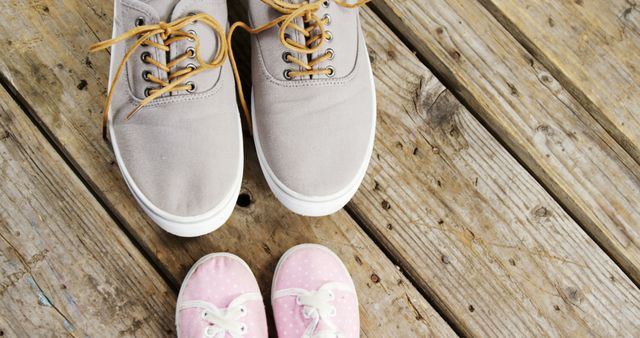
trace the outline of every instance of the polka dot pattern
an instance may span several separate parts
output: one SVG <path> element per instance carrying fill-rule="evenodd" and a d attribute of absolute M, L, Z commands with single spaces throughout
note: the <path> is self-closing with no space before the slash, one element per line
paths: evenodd
<path fill-rule="evenodd" d="M 257 282 L 252 272 L 240 258 L 227 254 L 214 254 L 203 258 L 194 267 L 183 283 L 178 302 L 197 300 L 204 301 L 214 305 L 219 308 L 226 308 L 236 298 L 242 294 L 252 292 L 260 292 Z M 202 309 L 190 308 L 179 312 L 177 320 L 179 324 L 179 338 L 201 338 L 205 329 L 209 324 L 202 319 Z M 249 314 L 241 320 L 247 324 L 248 331 L 247 337 L 268 337 L 265 309 L 262 301 L 255 300 L 245 303 Z"/>
<path fill-rule="evenodd" d="M 282 257 L 275 274 L 272 292 L 279 290 L 291 288 L 301 288 L 311 291 L 315 291 L 323 285 L 329 282 L 339 282 L 349 285 L 353 285 L 352 279 L 343 264 L 336 255 L 327 248 L 317 245 L 302 245 L 293 248 Z M 296 297 L 291 296 L 274 299 L 272 303 L 274 315 L 279 338 L 300 338 L 311 321 L 302 315 L 302 307 L 296 303 Z M 359 338 L 359 320 L 358 303 L 356 295 L 346 291 L 334 290 L 335 298 L 333 302 L 338 314 L 331 321 L 349 338 Z M 317 329 L 321 330 L 327 327 L 321 322 Z"/>

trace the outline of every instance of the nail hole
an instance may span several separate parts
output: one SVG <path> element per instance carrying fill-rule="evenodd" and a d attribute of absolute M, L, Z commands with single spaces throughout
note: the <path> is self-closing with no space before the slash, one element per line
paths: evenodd
<path fill-rule="evenodd" d="M 252 198 L 250 194 L 245 192 L 239 194 L 236 205 L 244 208 L 249 207 L 252 202 Z"/>

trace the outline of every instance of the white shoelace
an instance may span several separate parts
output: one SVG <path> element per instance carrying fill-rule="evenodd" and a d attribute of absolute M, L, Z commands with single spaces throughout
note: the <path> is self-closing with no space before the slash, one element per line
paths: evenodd
<path fill-rule="evenodd" d="M 213 338 L 224 338 L 227 333 L 234 338 L 238 338 L 244 336 L 248 331 L 247 325 L 240 320 L 245 317 L 248 311 L 245 303 L 249 301 L 262 301 L 262 297 L 260 293 L 246 293 L 239 296 L 232 301 L 227 308 L 220 308 L 210 303 L 203 301 L 187 301 L 178 305 L 178 310 L 180 311 L 191 308 L 197 308 L 202 309 L 202 319 L 211 324 L 205 328 L 204 337 Z"/>
<path fill-rule="evenodd" d="M 331 282 L 323 285 L 316 291 L 310 291 L 298 288 L 293 288 L 280 290 L 274 293 L 273 299 L 290 296 L 295 296 L 297 305 L 302 306 L 303 316 L 308 319 L 311 319 L 311 323 L 307 327 L 302 338 L 341 338 L 345 336 L 330 319 L 336 315 L 336 308 L 332 303 L 335 298 L 333 290 L 346 291 L 355 294 L 355 291 L 351 285 L 337 282 Z M 321 321 L 328 328 L 316 332 Z"/>

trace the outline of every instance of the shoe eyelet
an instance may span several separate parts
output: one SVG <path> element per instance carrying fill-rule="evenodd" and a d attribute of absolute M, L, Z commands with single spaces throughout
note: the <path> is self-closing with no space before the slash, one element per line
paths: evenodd
<path fill-rule="evenodd" d="M 284 36 L 285 41 L 291 38 L 290 34 L 289 33 L 285 33 Z"/>
<path fill-rule="evenodd" d="M 135 26 L 137 27 L 144 26 L 145 24 L 145 18 L 141 16 L 135 19 Z"/>
<path fill-rule="evenodd" d="M 289 56 L 292 56 L 292 53 L 287 51 L 285 51 L 284 53 L 283 51 L 282 57 L 283 61 L 287 63 L 291 63 L 293 62 L 289 60 Z"/>
<path fill-rule="evenodd" d="M 292 70 L 290 69 L 286 69 L 283 73 L 284 78 L 287 80 L 292 80 L 292 76 L 291 78 L 290 74 Z"/>
<path fill-rule="evenodd" d="M 201 314 L 201 318 L 204 319 L 208 316 L 208 312 L 206 311 L 202 311 Z"/>
<path fill-rule="evenodd" d="M 239 310 L 243 317 L 247 315 L 248 311 L 246 307 L 247 306 L 241 306 L 239 309 Z"/>
<path fill-rule="evenodd" d="M 194 12 L 190 12 L 186 15 L 189 16 L 194 16 L 198 14 L 199 13 Z M 199 21 L 195 20 L 197 21 L 194 21 L 190 24 L 195 24 Z"/>
<path fill-rule="evenodd" d="M 335 307 L 331 307 L 329 315 L 331 317 L 335 317 L 337 314 L 337 309 Z"/>
<path fill-rule="evenodd" d="M 196 52 L 194 47 L 189 47 L 185 50 L 187 51 L 185 52 L 189 54 L 189 58 L 193 59 L 194 57 L 195 59 Z"/>
<path fill-rule="evenodd" d="M 141 60 L 146 64 L 148 64 L 147 58 L 150 58 L 151 57 L 151 53 L 149 52 L 143 52 L 141 55 Z"/>
<path fill-rule="evenodd" d="M 148 87 L 146 89 L 145 87 L 144 93 L 145 97 L 149 97 L 151 94 L 151 92 L 152 88 Z"/>
<path fill-rule="evenodd" d="M 326 25 L 327 26 L 329 26 L 331 23 L 331 18 L 330 14 L 327 13 L 323 15 L 322 20 L 327 22 Z"/>
<path fill-rule="evenodd" d="M 207 326 L 204 331 L 205 338 L 206 337 L 214 337 L 215 332 L 214 331 L 214 327 L 212 326 Z"/>
<path fill-rule="evenodd" d="M 329 41 L 333 40 L 333 35 L 331 31 L 327 30 L 325 32 L 325 38 L 328 42 Z"/>
<path fill-rule="evenodd" d="M 323 1 L 322 5 L 324 8 L 328 8 L 330 4 L 330 1 L 326 0 L 324 1 Z"/>
<path fill-rule="evenodd" d="M 196 32 L 193 30 L 188 30 L 187 33 L 192 35 L 192 36 L 196 37 L 198 36 Z M 188 41 L 192 41 L 191 42 L 195 41 L 195 38 L 188 38 Z"/>
<path fill-rule="evenodd" d="M 246 324 L 245 323 L 242 323 L 242 325 L 240 327 L 241 334 L 242 332 L 243 334 L 246 333 L 248 329 Z"/>
<path fill-rule="evenodd" d="M 142 78 L 146 81 L 150 81 L 149 77 L 153 74 L 151 73 L 153 72 L 146 70 L 142 72 Z"/>
<path fill-rule="evenodd" d="M 336 72 L 334 67 L 333 66 L 329 66 L 325 68 L 331 72 L 325 75 L 329 78 L 330 78 L 334 77 Z"/>
<path fill-rule="evenodd" d="M 197 65 L 196 65 L 192 63 L 191 63 L 187 65 L 186 68 L 190 68 L 193 71 L 197 69 L 198 68 Z"/>
<path fill-rule="evenodd" d="M 187 92 L 192 93 L 194 93 L 196 91 L 197 87 L 195 83 L 191 81 L 187 82 L 186 85 L 188 85 L 192 88 L 191 89 L 187 89 Z"/>
<path fill-rule="evenodd" d="M 329 55 L 328 61 L 329 60 L 333 60 L 335 56 L 335 53 L 333 49 L 329 48 L 325 51 L 325 54 Z"/>

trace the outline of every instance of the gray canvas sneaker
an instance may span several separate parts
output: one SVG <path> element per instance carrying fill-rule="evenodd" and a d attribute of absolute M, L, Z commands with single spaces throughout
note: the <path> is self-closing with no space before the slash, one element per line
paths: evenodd
<path fill-rule="evenodd" d="M 228 50 L 225 33 L 227 22 L 226 0 L 115 0 L 113 39 L 92 46 L 93 51 L 111 47 L 110 90 L 105 109 L 104 123 L 124 180 L 143 209 L 162 228 L 175 235 L 189 237 L 203 235 L 216 229 L 228 219 L 235 205 L 241 184 L 243 167 L 242 132 L 234 88 L 233 74 L 227 59 Z"/>
<path fill-rule="evenodd" d="M 251 26 L 256 28 L 247 29 L 246 25 L 238 25 L 252 32 L 252 55 L 253 93 L 251 109 L 254 138 L 260 163 L 268 184 L 278 199 L 293 212 L 309 216 L 321 216 L 333 213 L 343 207 L 356 192 L 365 174 L 372 151 L 375 136 L 376 110 L 374 82 L 364 38 L 360 25 L 358 7 L 368 1 L 345 1 L 335 0 L 304 2 L 300 0 L 249 0 Z"/>

